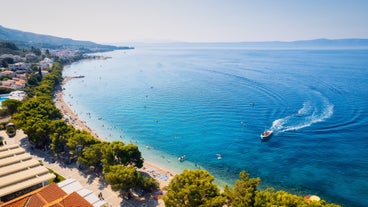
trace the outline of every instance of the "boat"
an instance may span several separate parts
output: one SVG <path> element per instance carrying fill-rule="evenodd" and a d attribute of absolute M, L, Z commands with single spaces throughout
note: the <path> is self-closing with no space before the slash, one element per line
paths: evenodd
<path fill-rule="evenodd" d="M 272 130 L 268 130 L 264 132 L 260 135 L 260 136 L 262 140 L 264 140 L 268 139 L 272 136 L 273 132 Z"/>
<path fill-rule="evenodd" d="M 177 159 L 181 162 L 183 162 L 186 156 L 187 155 L 183 155 L 181 156 Z"/>
<path fill-rule="evenodd" d="M 220 154 L 216 154 L 218 160 L 219 158 L 219 160 L 222 159 L 222 155 Z"/>

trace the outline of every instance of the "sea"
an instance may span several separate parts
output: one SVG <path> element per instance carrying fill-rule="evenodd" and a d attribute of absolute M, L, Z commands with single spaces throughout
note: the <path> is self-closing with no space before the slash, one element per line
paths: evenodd
<path fill-rule="evenodd" d="M 345 206 L 368 206 L 368 49 L 315 47 L 309 48 L 291 47 L 285 48 L 249 47 L 236 44 L 199 44 L 144 44 L 137 46 L 132 50 L 120 50 L 95 54 L 109 58 L 94 60 L 84 60 L 65 67 L 62 76 L 85 76 L 71 80 L 64 85 L 64 98 L 78 116 L 101 137 L 109 141 L 119 140 L 124 142 L 137 144 L 145 160 L 178 173 L 185 169 L 205 169 L 215 176 L 215 182 L 220 186 L 233 185 L 242 170 L 249 173 L 251 177 L 261 177 L 260 189 L 271 187 L 300 195 L 317 195 L 328 202 L 332 202 Z M 268 141 L 261 141 L 260 134 L 266 130 L 272 130 L 273 134 Z M 181 156 L 186 157 L 181 161 L 177 160 Z"/>

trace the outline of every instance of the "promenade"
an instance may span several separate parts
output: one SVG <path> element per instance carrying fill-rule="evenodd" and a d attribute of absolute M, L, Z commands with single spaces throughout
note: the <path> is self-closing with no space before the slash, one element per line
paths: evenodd
<path fill-rule="evenodd" d="M 16 136 L 11 138 L 8 137 L 3 129 L 0 133 L 4 140 L 7 145 L 12 144 L 18 144 L 22 147 L 36 159 L 43 163 L 44 166 L 51 169 L 65 178 L 73 178 L 79 181 L 84 188 L 88 189 L 93 191 L 97 197 L 101 192 L 103 198 L 107 203 L 109 207 L 152 207 L 159 206 L 163 207 L 165 206 L 162 200 L 155 200 L 152 195 L 147 195 L 141 198 L 137 197 L 132 199 L 126 200 L 119 196 L 119 192 L 111 190 L 111 186 L 106 183 L 103 178 L 89 171 L 82 171 L 77 168 L 75 163 L 70 164 L 66 164 L 60 160 L 54 157 L 51 152 L 49 153 L 42 150 L 32 148 L 28 141 L 27 136 L 22 130 L 17 130 Z"/>

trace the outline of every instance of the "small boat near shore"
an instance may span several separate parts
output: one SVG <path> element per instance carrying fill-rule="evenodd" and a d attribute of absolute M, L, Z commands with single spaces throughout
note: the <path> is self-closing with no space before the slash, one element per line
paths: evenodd
<path fill-rule="evenodd" d="M 267 140 L 272 137 L 273 131 L 272 130 L 268 130 L 266 131 L 264 131 L 260 136 L 262 141 L 263 140 Z"/>
<path fill-rule="evenodd" d="M 181 156 L 177 159 L 181 162 L 183 162 L 186 156 L 187 155 L 183 155 Z"/>

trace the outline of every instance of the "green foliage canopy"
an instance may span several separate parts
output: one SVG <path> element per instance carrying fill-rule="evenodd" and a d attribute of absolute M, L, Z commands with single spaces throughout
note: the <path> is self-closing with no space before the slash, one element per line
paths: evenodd
<path fill-rule="evenodd" d="M 169 207 L 202 206 L 200 207 L 211 206 L 221 206 L 225 203 L 225 199 L 220 193 L 220 191 L 216 184 L 213 183 L 214 177 L 204 170 L 184 170 L 183 173 L 175 176 L 167 187 L 167 192 L 163 198 L 166 206 Z"/>
<path fill-rule="evenodd" d="M 274 207 L 278 206 L 287 207 L 337 207 L 340 205 L 332 204 L 327 204 L 325 200 L 317 201 L 312 201 L 308 200 L 303 197 L 283 191 L 275 191 L 271 188 L 264 190 L 258 190 L 257 188 L 260 182 L 260 178 L 250 178 L 248 173 L 244 172 L 244 171 L 240 173 L 240 178 L 235 183 L 234 187 L 225 186 L 224 192 L 220 194 L 216 185 L 212 183 L 214 178 L 206 171 L 200 170 L 185 170 L 182 174 L 176 175 L 167 188 L 168 192 L 163 197 L 166 207 L 197 206 L 208 206 L 215 207 L 219 206 L 236 207 Z"/>
<path fill-rule="evenodd" d="M 22 104 L 22 102 L 14 99 L 9 99 L 2 101 L 2 104 L 1 104 L 3 108 L 5 108 L 7 112 L 11 115 L 12 115 L 17 112 L 19 106 L 20 107 Z"/>
<path fill-rule="evenodd" d="M 109 182 L 114 190 L 127 190 L 132 188 L 136 186 L 138 181 L 139 175 L 135 168 L 135 167 L 132 166 L 128 167 L 120 165 L 113 165 L 105 168 L 105 178 L 107 182 Z"/>
<path fill-rule="evenodd" d="M 240 179 L 236 181 L 235 185 L 232 189 L 227 186 L 225 187 L 224 194 L 227 198 L 227 203 L 232 205 L 233 206 L 237 207 L 248 206 L 254 206 L 256 193 L 257 193 L 257 186 L 258 186 L 260 182 L 260 178 L 250 178 L 248 173 L 244 171 L 240 173 Z"/>

